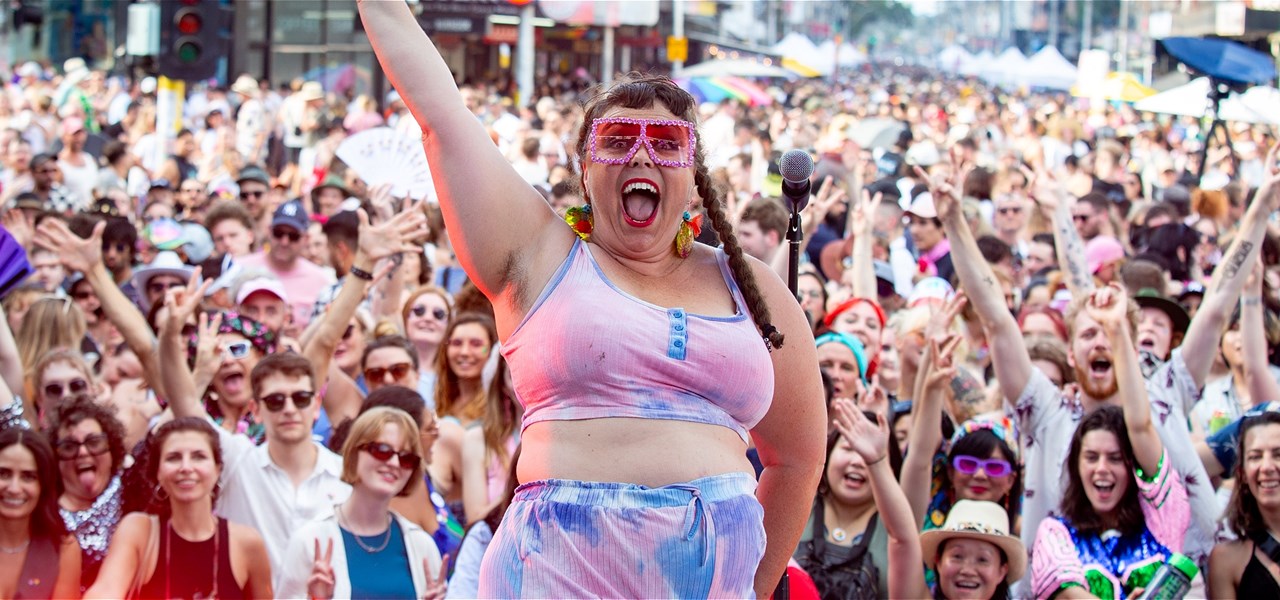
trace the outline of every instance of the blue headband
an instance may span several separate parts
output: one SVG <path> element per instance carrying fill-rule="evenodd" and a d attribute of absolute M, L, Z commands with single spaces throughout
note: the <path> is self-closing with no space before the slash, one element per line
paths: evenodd
<path fill-rule="evenodd" d="M 864 385 L 868 384 L 867 373 L 867 360 L 865 350 L 861 341 L 857 338 L 850 335 L 838 332 L 828 332 L 818 337 L 815 341 L 815 346 L 820 347 L 829 343 L 840 343 L 850 349 L 854 356 L 859 368 L 859 377 Z"/>

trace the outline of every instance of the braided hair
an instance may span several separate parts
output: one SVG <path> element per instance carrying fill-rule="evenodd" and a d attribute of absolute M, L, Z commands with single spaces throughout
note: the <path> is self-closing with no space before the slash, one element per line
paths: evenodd
<path fill-rule="evenodd" d="M 735 234 L 733 226 L 723 209 L 724 191 L 710 177 L 699 132 L 695 129 L 695 187 L 703 202 L 706 213 L 724 246 L 732 276 L 740 289 L 755 324 L 770 349 L 783 347 L 784 335 L 772 325 L 770 311 L 759 289 L 754 275 Z M 669 77 L 632 72 L 608 87 L 595 89 L 594 94 L 584 105 L 585 112 L 575 147 L 579 157 L 589 157 L 587 145 L 592 121 L 602 115 L 610 108 L 617 106 L 634 109 L 647 108 L 659 102 L 680 118 L 693 123 L 697 123 L 696 102 L 690 94 L 677 86 Z"/>

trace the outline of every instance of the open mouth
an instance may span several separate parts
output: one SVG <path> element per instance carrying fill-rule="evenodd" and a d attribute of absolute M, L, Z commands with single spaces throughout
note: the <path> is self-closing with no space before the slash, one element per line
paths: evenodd
<path fill-rule="evenodd" d="M 636 227 L 644 227 L 650 225 L 655 219 L 661 199 L 660 190 L 657 184 L 651 180 L 639 178 L 633 178 L 624 183 L 621 190 L 622 205 L 625 217 L 629 224 Z"/>
<path fill-rule="evenodd" d="M 955 587 L 965 590 L 973 591 L 977 590 L 981 587 L 981 583 L 977 581 L 958 581 L 954 583 Z"/>
<path fill-rule="evenodd" d="M 1089 369 L 1091 376 L 1100 378 L 1104 377 L 1110 373 L 1112 368 L 1112 362 L 1106 358 L 1095 358 L 1089 361 Z"/>
<path fill-rule="evenodd" d="M 1138 340 L 1137 344 L 1139 348 L 1149 350 L 1154 350 L 1155 346 L 1155 340 L 1148 336 L 1141 336 Z"/>
<path fill-rule="evenodd" d="M 1275 490 L 1280 489 L 1280 480 L 1259 480 L 1257 486 L 1261 490 Z"/>
<path fill-rule="evenodd" d="M 221 387 L 224 394 L 228 396 L 237 396 L 244 391 L 245 379 L 243 372 L 237 371 L 233 371 L 222 376 L 221 380 Z"/>
<path fill-rule="evenodd" d="M 1096 481 L 1092 484 L 1098 493 L 1101 499 L 1109 499 L 1115 488 L 1115 481 Z"/>
<path fill-rule="evenodd" d="M 854 473 L 846 473 L 843 478 L 845 482 L 855 485 L 860 486 L 867 482 L 866 476 L 860 473 L 852 472 Z"/>

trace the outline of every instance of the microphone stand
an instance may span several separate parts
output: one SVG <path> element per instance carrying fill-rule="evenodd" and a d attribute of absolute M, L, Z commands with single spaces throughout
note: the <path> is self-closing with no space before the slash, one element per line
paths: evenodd
<path fill-rule="evenodd" d="M 800 247 L 803 236 L 801 225 L 801 216 L 796 202 L 789 202 L 791 213 L 786 237 L 789 244 L 789 255 L 788 286 L 793 296 L 800 300 L 798 293 L 798 273 L 800 254 Z"/>

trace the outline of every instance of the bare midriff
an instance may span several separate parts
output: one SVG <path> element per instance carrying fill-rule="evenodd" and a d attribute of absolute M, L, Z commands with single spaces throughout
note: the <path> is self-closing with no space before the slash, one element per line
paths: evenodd
<path fill-rule="evenodd" d="M 684 421 L 628 418 L 602 418 L 570 421 L 544 421 L 530 425 L 521 436 L 522 448 L 518 468 L 518 478 L 521 483 L 544 479 L 563 479 L 585 481 L 630 483 L 653 487 L 685 482 L 704 477 L 736 472 L 755 473 L 745 455 L 746 446 L 736 432 L 723 426 Z"/>

